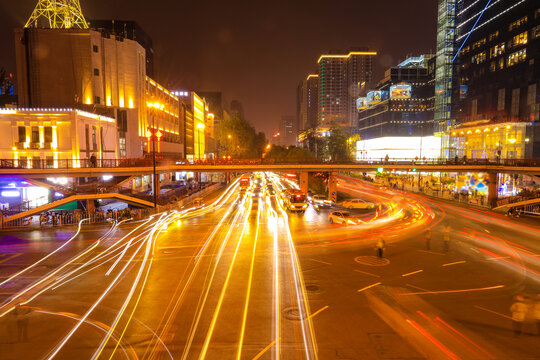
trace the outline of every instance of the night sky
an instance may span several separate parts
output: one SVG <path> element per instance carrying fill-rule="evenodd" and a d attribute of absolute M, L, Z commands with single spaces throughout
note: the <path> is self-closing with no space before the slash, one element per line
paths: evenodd
<path fill-rule="evenodd" d="M 277 128 L 281 115 L 296 115 L 296 86 L 309 73 L 315 71 L 318 56 L 330 49 L 344 49 L 356 46 L 368 46 L 380 54 L 376 57 L 374 80 L 379 81 L 387 67 L 397 64 L 408 54 L 416 55 L 435 50 L 436 0 L 381 0 L 377 1 L 357 0 L 222 1 L 142 0 L 79 0 L 86 18 L 134 20 L 153 38 L 155 54 L 155 79 L 172 90 L 222 91 L 229 101 L 236 99 L 243 104 L 247 117 L 257 130 L 270 133 Z M 13 47 L 13 28 L 23 26 L 38 0 L 0 0 L 0 65 L 15 73 L 15 57 Z"/>

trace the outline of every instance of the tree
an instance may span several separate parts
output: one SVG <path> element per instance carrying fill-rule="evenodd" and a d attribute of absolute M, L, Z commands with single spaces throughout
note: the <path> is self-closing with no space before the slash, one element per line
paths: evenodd
<path fill-rule="evenodd" d="M 337 123 L 333 122 L 330 129 L 330 135 L 327 140 L 326 154 L 330 161 L 349 160 L 349 151 L 347 145 L 347 135 L 345 132 Z"/>
<path fill-rule="evenodd" d="M 347 145 L 349 153 L 350 159 L 356 160 L 357 144 L 357 142 L 361 140 L 361 139 L 360 135 L 356 134 L 350 136 L 347 140 Z"/>
<path fill-rule="evenodd" d="M 220 155 L 229 155 L 234 158 L 259 158 L 266 144 L 266 139 L 264 133 L 256 133 L 255 129 L 251 126 L 247 120 L 243 119 L 239 113 L 237 113 L 229 119 L 220 121 L 216 126 L 215 132 L 216 138 L 219 143 Z"/>

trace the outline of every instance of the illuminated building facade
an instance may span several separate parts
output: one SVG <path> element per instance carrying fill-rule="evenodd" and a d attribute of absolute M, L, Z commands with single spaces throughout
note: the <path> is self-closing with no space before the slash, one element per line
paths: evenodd
<path fill-rule="evenodd" d="M 455 60 L 460 88 L 459 111 L 456 115 L 459 122 L 463 123 L 480 120 L 489 120 L 493 122 L 534 122 L 539 120 L 540 102 L 538 98 L 538 84 L 540 76 L 540 6 L 537 2 L 522 0 L 504 0 L 488 2 L 484 1 L 457 0 L 456 46 L 458 50 Z"/>
<path fill-rule="evenodd" d="M 534 127 L 532 123 L 528 122 L 514 122 L 494 123 L 488 120 L 480 120 L 459 125 L 449 132 L 451 145 L 455 148 L 456 155 L 461 158 L 465 156 L 469 159 L 483 159 L 496 160 L 499 153 L 501 159 L 518 159 L 534 157 L 535 145 L 532 140 L 534 135 Z"/>
<path fill-rule="evenodd" d="M 360 96 L 365 86 L 369 85 L 372 79 L 372 58 L 377 54 L 366 48 L 355 48 L 344 52 L 331 52 L 328 54 L 321 55 L 318 61 L 319 69 L 318 73 L 319 77 L 318 92 L 318 126 L 329 127 L 333 121 L 344 127 L 352 127 L 357 117 L 356 102 L 356 98 Z"/>
<path fill-rule="evenodd" d="M 152 151 L 152 134 L 157 134 L 157 144 L 156 151 L 162 156 L 176 157 L 183 158 L 184 154 L 183 115 L 179 98 L 159 84 L 146 76 L 146 81 L 145 98 L 147 102 L 146 107 L 146 121 L 138 127 L 142 130 L 140 134 L 148 139 L 144 150 L 147 155 Z M 143 129 L 146 133 L 142 133 Z"/>
<path fill-rule="evenodd" d="M 204 98 L 202 98 L 196 93 L 192 91 L 182 91 L 180 98 L 185 104 L 183 108 L 184 120 L 184 133 L 185 155 L 186 159 L 193 160 L 202 160 L 214 156 L 214 150 L 212 146 L 208 147 L 206 142 L 213 142 L 214 134 L 214 124 L 215 116 L 209 113 L 209 109 Z"/>
<path fill-rule="evenodd" d="M 98 159 L 114 159 L 118 158 L 116 122 L 114 118 L 98 115 L 75 109 L 53 109 L 49 108 L 37 109 L 11 109 L 0 109 L 0 131 L 3 135 L 0 139 L 0 158 L 5 159 L 12 159 L 17 166 L 33 168 L 59 168 L 59 160 L 75 160 L 74 166 L 82 166 L 76 161 L 87 160 L 93 155 Z M 84 162 L 85 167 L 88 162 Z"/>
<path fill-rule="evenodd" d="M 296 147 L 298 135 L 297 120 L 295 116 L 286 115 L 281 117 L 279 125 L 279 130 L 280 136 L 276 138 L 280 141 L 278 145 L 284 146 L 288 146 L 292 145 Z"/>
<path fill-rule="evenodd" d="M 375 90 L 368 91 L 365 97 L 358 97 L 357 102 L 358 115 L 357 125 L 353 128 L 353 132 L 360 135 L 363 140 L 385 137 L 416 136 L 432 136 L 434 131 L 434 120 L 433 116 L 434 100 L 434 82 L 435 60 L 434 55 L 423 55 L 418 57 L 410 57 L 398 65 L 387 70 L 384 77 L 378 84 Z"/>
<path fill-rule="evenodd" d="M 107 37 L 103 33 L 92 30 L 66 29 L 33 29 L 15 29 L 19 101 L 20 106 L 29 108 L 74 107 L 109 116 L 118 119 L 118 138 L 121 145 L 119 156 L 134 158 L 143 156 L 144 130 L 140 126 L 146 122 L 146 112 L 145 87 L 146 81 L 145 50 L 137 42 L 113 36 Z"/>

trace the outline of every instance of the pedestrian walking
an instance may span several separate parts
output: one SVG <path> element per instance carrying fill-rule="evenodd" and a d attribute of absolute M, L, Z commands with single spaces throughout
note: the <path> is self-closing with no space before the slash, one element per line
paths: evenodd
<path fill-rule="evenodd" d="M 431 250 L 431 247 L 432 233 L 431 229 L 428 229 L 425 233 L 426 248 L 427 250 Z"/>
<path fill-rule="evenodd" d="M 532 313 L 533 319 L 536 324 L 537 331 L 537 335 L 539 335 L 540 337 L 540 294 L 537 294 L 532 305 Z"/>
<path fill-rule="evenodd" d="M 384 257 L 383 256 L 383 254 L 385 247 L 385 241 L 383 238 L 379 238 L 376 245 L 377 256 L 380 258 Z"/>
<path fill-rule="evenodd" d="M 517 336 L 521 335 L 522 331 L 523 323 L 525 319 L 528 308 L 524 301 L 524 298 L 521 296 L 516 296 L 510 310 L 512 314 L 513 327 L 514 335 Z"/>
<path fill-rule="evenodd" d="M 18 304 L 15 308 L 15 313 L 17 324 L 17 342 L 24 342 L 28 341 L 28 326 L 30 310 L 28 307 Z"/>
<path fill-rule="evenodd" d="M 446 225 L 443 230 L 443 246 L 444 252 L 448 252 L 450 247 L 450 226 L 448 225 Z"/>

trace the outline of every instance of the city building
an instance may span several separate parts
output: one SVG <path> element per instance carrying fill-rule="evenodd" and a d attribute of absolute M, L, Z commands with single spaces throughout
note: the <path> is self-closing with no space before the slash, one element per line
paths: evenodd
<path fill-rule="evenodd" d="M 397 137 L 410 136 L 415 137 L 432 136 L 434 131 L 433 111 L 434 103 L 434 82 L 435 60 L 434 55 L 422 55 L 418 57 L 409 57 L 398 65 L 387 70 L 384 77 L 377 85 L 375 89 L 367 92 L 366 96 L 357 98 L 358 121 L 353 129 L 353 133 L 359 134 L 363 140 L 387 137 Z"/>
<path fill-rule="evenodd" d="M 503 158 L 540 157 L 540 138 L 534 134 L 540 132 L 538 123 L 540 110 L 540 101 L 538 97 L 538 84 L 540 76 L 540 8 L 537 3 L 530 1 L 499 1 L 486 3 L 469 0 L 457 0 L 454 70 L 457 78 L 455 87 L 457 110 L 454 114 L 458 124 L 450 130 L 451 134 L 466 135 L 451 139 L 450 148 L 457 156 L 465 155 L 474 158 L 493 158 L 500 151 Z"/>
<path fill-rule="evenodd" d="M 162 156 L 184 157 L 184 152 L 181 131 L 182 130 L 178 98 L 146 75 L 147 59 L 145 48 L 138 42 L 117 34 L 113 34 L 110 30 L 25 28 L 15 30 L 19 101 L 20 106 L 26 108 L 77 108 L 93 113 L 100 114 L 117 119 L 119 157 L 138 158 L 148 153 L 148 139 L 154 123 L 160 128 L 167 130 L 160 139 L 160 148 L 166 152 Z M 155 107 L 157 102 L 160 109 Z"/>
<path fill-rule="evenodd" d="M 118 159 L 117 125 L 114 118 L 69 108 L 6 108 L 0 110 L 0 131 L 3 135 L 0 139 L 0 159 L 11 159 L 17 166 L 33 168 L 56 168 L 63 167 L 62 160 L 69 160 L 69 165 L 78 166 L 89 166 L 89 159 L 94 155 L 97 160 Z"/>
<path fill-rule="evenodd" d="M 298 88 L 297 109 L 298 107 L 298 127 L 299 131 L 304 131 L 316 127 L 318 123 L 318 100 L 319 74 L 309 74 L 306 79 L 301 82 Z"/>
<path fill-rule="evenodd" d="M 152 38 L 134 21 L 114 20 L 96 20 L 88 19 L 88 24 L 91 29 L 97 30 L 109 37 L 114 36 L 119 39 L 127 39 L 135 41 L 141 45 L 145 49 L 146 67 L 146 75 L 150 77 L 154 77 L 154 56 L 153 43 Z"/>
<path fill-rule="evenodd" d="M 214 120 L 215 116 L 213 114 L 209 116 L 209 109 L 206 101 L 193 91 L 174 91 L 173 93 L 179 94 L 181 99 L 185 104 L 183 108 L 184 120 L 184 142 L 186 150 L 185 154 L 185 158 L 191 161 L 198 160 L 202 160 L 215 155 L 215 150 L 213 145 L 206 149 L 207 141 L 213 142 L 214 135 Z"/>
<path fill-rule="evenodd" d="M 296 116 L 286 115 L 288 116 L 282 116 L 280 120 L 279 127 L 278 145 L 285 146 L 297 146 L 298 131 L 297 124 L 297 120 Z"/>
<path fill-rule="evenodd" d="M 347 127 L 353 126 L 357 118 L 356 99 L 362 95 L 366 88 L 372 82 L 372 60 L 376 53 L 366 48 L 353 48 L 346 51 L 331 51 L 327 54 L 321 55 L 318 60 L 318 73 L 319 77 L 318 92 L 318 126 L 328 129 L 333 121 L 342 126 Z"/>

